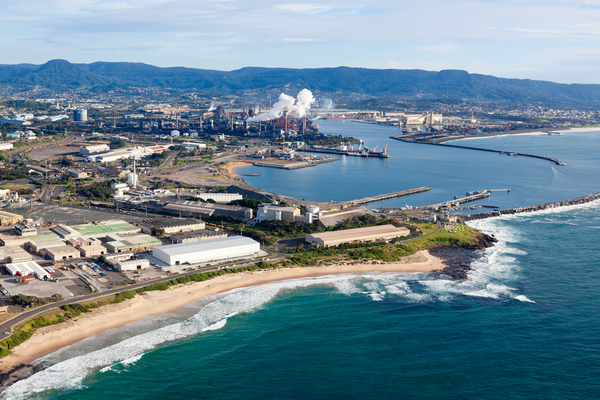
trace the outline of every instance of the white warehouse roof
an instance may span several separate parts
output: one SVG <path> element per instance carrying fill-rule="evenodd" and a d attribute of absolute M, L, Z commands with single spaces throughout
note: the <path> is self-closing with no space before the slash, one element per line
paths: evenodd
<path fill-rule="evenodd" d="M 153 248 L 153 256 L 171 265 L 182 264 L 186 262 L 193 263 L 205 262 L 215 260 L 224 260 L 230 258 L 250 256 L 260 251 L 260 243 L 247 237 L 237 236 L 232 237 L 220 238 L 197 242 L 169 245 L 157 247 Z"/>
<path fill-rule="evenodd" d="M 33 274 L 39 279 L 42 280 L 46 277 L 46 278 L 50 278 L 50 274 L 41 267 L 37 262 L 33 261 L 27 261 L 29 262 L 11 263 L 6 265 L 6 267 L 10 272 L 14 276 L 18 274 L 22 276 Z"/>

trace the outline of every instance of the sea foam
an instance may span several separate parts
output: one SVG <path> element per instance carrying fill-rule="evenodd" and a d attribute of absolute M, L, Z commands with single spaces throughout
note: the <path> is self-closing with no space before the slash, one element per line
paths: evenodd
<path fill-rule="evenodd" d="M 111 366 L 135 364 L 146 353 L 166 343 L 195 335 L 202 332 L 220 329 L 226 326 L 227 319 L 241 312 L 251 310 L 274 299 L 281 292 L 317 285 L 327 285 L 333 287 L 340 293 L 348 296 L 359 294 L 376 301 L 399 299 L 413 303 L 424 303 L 437 301 L 450 302 L 458 296 L 486 298 L 495 301 L 513 299 L 523 302 L 535 303 L 510 285 L 518 278 L 520 267 L 516 257 L 526 254 L 512 245 L 520 240 L 519 231 L 502 223 L 504 219 L 523 218 L 517 215 L 469 222 L 472 226 L 496 237 L 499 241 L 494 247 L 481 251 L 481 257 L 473 261 L 469 279 L 461 281 L 419 273 L 377 273 L 333 275 L 276 282 L 254 287 L 233 290 L 213 298 L 194 315 L 182 321 L 165 326 L 134 336 L 97 350 L 60 361 L 38 373 L 9 387 L 2 395 L 3 399 L 21 398 L 51 389 L 61 388 L 67 390 L 84 386 L 84 378 L 93 373 L 105 373 L 111 370 Z M 44 357 L 40 360 L 50 362 L 57 359 L 55 354 Z M 595 205 L 582 205 L 586 207 L 598 207 L 599 203 Z"/>

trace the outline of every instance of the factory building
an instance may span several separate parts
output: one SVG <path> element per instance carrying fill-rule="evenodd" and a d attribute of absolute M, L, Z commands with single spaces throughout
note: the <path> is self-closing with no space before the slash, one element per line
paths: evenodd
<path fill-rule="evenodd" d="M 36 238 L 28 242 L 28 247 L 30 251 L 34 253 L 41 254 L 41 249 L 49 249 L 54 247 L 58 247 L 65 246 L 65 242 L 61 240 L 54 235 L 50 234 L 43 235 L 38 235 L 33 238 Z"/>
<path fill-rule="evenodd" d="M 213 239 L 224 238 L 229 236 L 225 231 L 221 230 L 213 231 L 208 230 L 204 231 L 197 231 L 180 233 L 170 236 L 169 239 L 171 244 L 189 243 L 194 242 Z"/>
<path fill-rule="evenodd" d="M 0 224 L 1 226 L 14 225 L 18 223 L 23 221 L 23 216 L 16 214 L 11 213 L 4 211 L 0 211 Z"/>
<path fill-rule="evenodd" d="M 120 272 L 140 270 L 145 269 L 150 267 L 150 262 L 146 259 L 132 259 L 134 260 L 123 261 L 115 264 L 115 268 Z"/>
<path fill-rule="evenodd" d="M 256 215 L 255 221 L 258 222 L 265 220 L 285 220 L 293 222 L 295 218 L 301 215 L 300 209 L 296 207 L 287 207 L 274 204 L 262 204 L 258 206 L 257 217 Z"/>
<path fill-rule="evenodd" d="M 152 209 L 158 212 L 173 214 L 183 217 L 207 218 L 215 214 L 229 216 L 235 219 L 247 220 L 252 218 L 253 210 L 249 208 L 243 207 L 201 202 L 182 200 L 158 199 L 152 199 L 147 202 L 148 209 Z"/>
<path fill-rule="evenodd" d="M 47 258 L 53 260 L 54 262 L 66 260 L 80 258 L 80 252 L 76 249 L 71 246 L 64 245 L 62 246 L 57 246 L 49 248 L 42 248 L 39 252 L 45 259 Z"/>
<path fill-rule="evenodd" d="M 176 265 L 206 263 L 218 263 L 256 257 L 260 252 L 260 243 L 246 237 L 238 236 L 208 240 L 197 242 L 170 245 L 158 247 L 153 249 L 153 256 L 161 261 L 173 266 Z"/>
<path fill-rule="evenodd" d="M 235 200 L 239 200 L 244 199 L 242 195 L 235 193 L 207 193 L 197 192 L 197 196 L 206 201 L 210 199 L 215 201 L 219 203 L 228 203 Z"/>
<path fill-rule="evenodd" d="M 202 143 L 190 142 L 185 142 L 181 144 L 181 146 L 192 149 L 199 149 L 206 148 L 206 144 Z"/>
<path fill-rule="evenodd" d="M 107 254 L 108 253 L 107 248 L 101 245 L 99 245 L 95 244 L 95 245 L 84 246 L 80 246 L 78 249 L 80 253 L 81 257 L 95 257 Z"/>
<path fill-rule="evenodd" d="M 143 232 L 147 234 L 152 234 L 152 228 L 163 229 L 165 234 L 192 231 L 205 229 L 205 224 L 203 221 L 196 219 L 184 219 L 162 218 L 156 219 L 146 219 L 136 222 L 135 224 L 142 229 Z"/>
<path fill-rule="evenodd" d="M 18 223 L 20 224 L 15 225 L 15 232 L 20 236 L 30 236 L 37 235 L 37 229 L 35 228 L 22 223 Z"/>
<path fill-rule="evenodd" d="M 0 263 L 15 263 L 33 260 L 33 257 L 27 252 L 19 246 L 0 246 Z"/>
<path fill-rule="evenodd" d="M 98 154 L 104 152 L 110 151 L 110 147 L 106 144 L 96 144 L 98 145 L 93 145 L 85 146 L 80 149 L 80 155 L 86 157 L 94 154 Z"/>
<path fill-rule="evenodd" d="M 163 245 L 161 241 L 151 236 L 145 234 L 141 234 L 116 235 L 108 235 L 106 238 L 107 242 L 104 246 L 112 253 L 132 252 L 152 249 L 154 247 Z"/>
<path fill-rule="evenodd" d="M 30 275 L 34 275 L 36 277 L 41 280 L 46 280 L 50 278 L 50 274 L 34 261 L 29 261 L 27 262 L 11 263 L 6 265 L 6 268 L 12 276 L 20 276 L 25 277 Z"/>
<path fill-rule="evenodd" d="M 306 235 L 305 239 L 309 244 L 324 247 L 335 246 L 346 243 L 366 242 L 391 239 L 410 235 L 410 229 L 403 227 L 395 227 L 389 223 L 385 225 L 352 229 L 326 232 L 310 234 Z"/>
<path fill-rule="evenodd" d="M 86 156 L 85 161 L 88 162 L 102 162 L 104 163 L 117 161 L 121 159 L 132 159 L 130 158 L 139 159 L 148 156 L 166 151 L 171 145 L 154 145 L 145 147 L 141 146 L 126 148 L 124 148 L 97 154 L 93 154 Z"/>
<path fill-rule="evenodd" d="M 134 257 L 134 253 L 120 253 L 116 254 L 105 254 L 102 258 L 106 263 L 112 266 L 113 265 L 120 262 L 132 259 Z"/>

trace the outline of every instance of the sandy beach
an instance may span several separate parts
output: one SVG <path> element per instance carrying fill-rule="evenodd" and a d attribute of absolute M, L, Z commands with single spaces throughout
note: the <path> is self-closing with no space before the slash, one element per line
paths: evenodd
<path fill-rule="evenodd" d="M 229 173 L 232 177 L 238 177 L 241 175 L 236 174 L 234 171 L 235 169 L 250 166 L 254 165 L 252 164 L 247 162 L 239 161 L 235 161 L 237 162 L 232 162 L 227 164 L 225 168 L 226 168 Z"/>
<path fill-rule="evenodd" d="M 113 329 L 149 316 L 161 314 L 195 301 L 205 296 L 228 291 L 238 288 L 256 286 L 278 281 L 347 273 L 376 272 L 430 272 L 444 267 L 441 259 L 433 256 L 426 251 L 422 251 L 405 258 L 398 263 L 333 265 L 320 267 L 286 268 L 271 270 L 264 270 L 220 276 L 208 281 L 187 284 L 174 287 L 164 291 L 155 291 L 139 294 L 133 299 L 117 304 L 111 304 L 79 316 L 75 320 L 37 330 L 30 339 L 14 349 L 11 355 L 0 359 L 0 370 L 7 371 L 13 366 L 23 363 L 30 363 L 36 359 L 98 333 Z"/>

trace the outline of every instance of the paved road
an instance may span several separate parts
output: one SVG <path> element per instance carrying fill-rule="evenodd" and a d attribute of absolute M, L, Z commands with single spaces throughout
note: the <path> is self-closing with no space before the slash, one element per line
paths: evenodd
<path fill-rule="evenodd" d="M 47 203 L 49 199 L 50 194 L 52 193 L 53 189 L 52 185 L 46 184 L 40 197 L 41 201 Z"/>
<path fill-rule="evenodd" d="M 177 157 L 178 153 L 179 152 L 174 152 L 172 153 L 171 153 L 165 162 L 161 165 L 152 171 L 149 175 L 149 176 L 153 176 L 159 173 L 165 168 L 170 165 L 171 162 Z"/>

